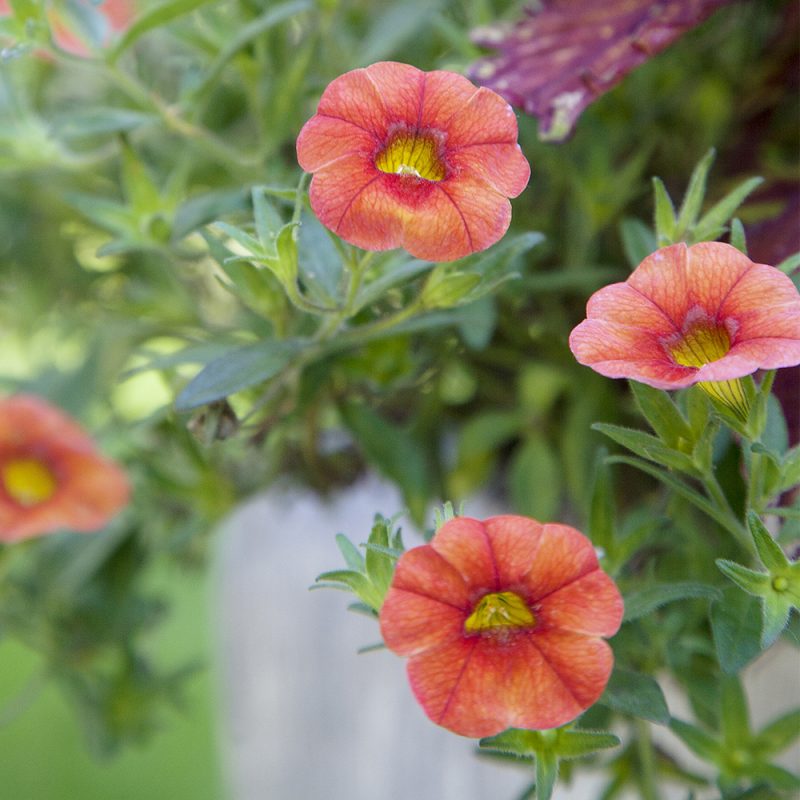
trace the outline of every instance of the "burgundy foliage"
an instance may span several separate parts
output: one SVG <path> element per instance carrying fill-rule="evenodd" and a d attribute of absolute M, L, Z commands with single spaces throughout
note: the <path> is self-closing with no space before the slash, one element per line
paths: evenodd
<path fill-rule="evenodd" d="M 713 11 L 733 0 L 601 0 L 540 0 L 523 19 L 512 25 L 484 27 L 473 32 L 474 42 L 498 51 L 497 55 L 481 59 L 470 68 L 469 77 L 499 93 L 513 105 L 538 118 L 540 138 L 560 142 L 571 133 L 580 114 L 590 103 L 613 87 L 628 73 L 667 47 L 684 33 L 706 19 Z"/>

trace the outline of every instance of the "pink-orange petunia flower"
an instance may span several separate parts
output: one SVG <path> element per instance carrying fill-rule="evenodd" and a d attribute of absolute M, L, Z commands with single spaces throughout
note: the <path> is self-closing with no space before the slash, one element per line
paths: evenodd
<path fill-rule="evenodd" d="M 417 258 L 434 261 L 450 261 L 487 248 L 501 238 L 510 224 L 511 208 L 508 198 L 517 196 L 527 184 L 531 170 L 517 143 L 517 122 L 511 107 L 494 91 L 476 87 L 463 76 L 447 71 L 424 72 L 407 64 L 384 62 L 346 73 L 333 81 L 324 91 L 316 114 L 303 126 L 297 141 L 298 160 L 303 169 L 314 174 L 310 188 L 310 203 L 322 223 L 350 243 L 370 251 L 402 247 Z"/>
<path fill-rule="evenodd" d="M 573 720 L 600 697 L 614 664 L 611 649 L 601 637 L 611 636 L 619 629 L 624 605 L 614 582 L 600 569 L 591 542 L 577 530 L 561 524 L 543 524 L 527 517 L 504 515 L 482 521 L 458 516 L 442 525 L 428 545 L 413 548 L 402 555 L 379 615 L 385 645 L 398 654 L 409 657 L 408 675 L 414 694 L 428 716 L 438 724 L 466 737 L 491 736 L 509 727 L 548 729 Z"/>
<path fill-rule="evenodd" d="M 0 541 L 12 542 L 60 530 L 91 531 L 99 529 L 128 502 L 130 490 L 126 476 L 116 464 L 100 455 L 89 437 L 72 419 L 40 398 L 29 395 L 16 395 L 0 401 Z"/>
<path fill-rule="evenodd" d="M 662 389 L 677 389 L 697 383 L 714 397 L 743 412 L 744 397 L 739 378 L 760 369 L 772 369 L 800 364 L 800 294 L 786 275 L 771 266 L 753 263 L 737 249 L 725 243 L 705 242 L 688 247 L 682 243 L 661 249 L 646 258 L 626 280 L 598 290 L 587 303 L 587 318 L 572 331 L 568 344 L 578 361 L 611 378 L 626 377 Z"/>
<path fill-rule="evenodd" d="M 95 21 L 102 23 L 103 29 L 96 32 L 104 46 L 110 42 L 113 36 L 126 28 L 134 15 L 133 0 L 106 0 L 100 4 L 90 0 L 75 0 L 75 10 L 80 11 L 81 5 L 96 12 Z M 46 12 L 54 41 L 61 49 L 74 55 L 85 57 L 91 54 L 88 44 L 67 17 L 51 4 Z M 8 0 L 0 0 L 0 17 L 7 16 L 11 10 Z"/>

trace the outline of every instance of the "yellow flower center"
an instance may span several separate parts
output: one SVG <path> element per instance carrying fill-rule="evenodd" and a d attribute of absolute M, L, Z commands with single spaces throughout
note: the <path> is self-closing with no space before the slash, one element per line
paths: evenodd
<path fill-rule="evenodd" d="M 513 628 L 530 627 L 534 625 L 535 618 L 523 599 L 513 592 L 502 592 L 484 595 L 464 624 L 466 633 L 473 633 L 500 628 Z"/>
<path fill-rule="evenodd" d="M 382 172 L 414 177 L 437 182 L 445 179 L 446 169 L 439 156 L 439 142 L 433 134 L 420 134 L 403 131 L 391 137 L 388 144 L 375 158 L 375 166 Z"/>
<path fill-rule="evenodd" d="M 682 366 L 700 367 L 720 359 L 728 353 L 731 347 L 730 336 L 725 327 L 703 320 L 694 324 L 677 340 L 670 344 L 669 348 L 675 362 Z M 735 379 L 726 381 L 710 382 L 701 382 L 697 385 L 710 396 L 725 404 L 745 420 L 748 415 L 748 403 L 741 380 Z"/>
<path fill-rule="evenodd" d="M 57 487 L 57 482 L 51 471 L 39 460 L 32 458 L 21 458 L 8 461 L 0 467 L 0 478 L 7 493 L 14 501 L 20 505 L 28 507 L 36 505 L 50 499 Z"/>

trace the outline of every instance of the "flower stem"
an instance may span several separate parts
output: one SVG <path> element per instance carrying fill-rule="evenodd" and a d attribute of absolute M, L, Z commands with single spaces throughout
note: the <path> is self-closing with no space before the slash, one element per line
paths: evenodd
<path fill-rule="evenodd" d="M 638 718 L 635 722 L 635 731 L 637 752 L 640 770 L 639 776 L 642 795 L 643 800 L 660 800 L 657 785 L 655 755 L 648 723 Z"/>

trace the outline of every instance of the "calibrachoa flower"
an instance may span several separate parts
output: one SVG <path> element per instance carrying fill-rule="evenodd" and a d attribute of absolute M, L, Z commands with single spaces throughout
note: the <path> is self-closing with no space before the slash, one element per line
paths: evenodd
<path fill-rule="evenodd" d="M 71 419 L 61 411 L 35 396 L 17 395 L 0 401 L 0 541 L 11 542 L 63 529 L 90 531 L 99 529 L 128 502 L 130 490 L 126 476 L 116 464 L 100 455 L 88 435 Z"/>
<path fill-rule="evenodd" d="M 587 318 L 573 330 L 568 344 L 579 362 L 608 377 L 633 379 L 661 389 L 678 389 L 698 382 L 710 394 L 744 413 L 744 393 L 738 379 L 759 369 L 772 369 L 800 364 L 800 294 L 787 276 L 772 266 L 754 263 L 736 249 L 726 243 L 706 242 L 687 247 L 684 242 L 664 248 L 647 257 L 625 281 L 598 290 L 587 303 Z"/>
<path fill-rule="evenodd" d="M 298 160 L 303 169 L 314 174 L 310 188 L 310 204 L 322 223 L 350 243 L 371 251 L 402 247 L 417 258 L 434 261 L 449 261 L 487 248 L 503 236 L 511 220 L 509 197 L 515 197 L 526 187 L 531 170 L 517 143 L 517 122 L 511 107 L 494 91 L 476 87 L 461 75 L 444 71 L 425 72 L 404 63 L 382 62 L 346 73 L 333 81 L 324 91 L 316 114 L 303 126 L 297 141 Z"/>
<path fill-rule="evenodd" d="M 614 662 L 611 649 L 601 637 L 613 635 L 619 629 L 624 605 L 614 582 L 600 569 L 591 542 L 577 530 L 561 524 L 543 524 L 526 517 L 503 515 L 482 521 L 459 516 L 443 524 L 429 544 L 411 549 L 402 555 L 379 615 L 385 645 L 401 656 L 409 656 L 408 674 L 412 689 L 427 715 L 438 724 L 466 737 L 491 736 L 509 727 L 547 729 L 568 723 L 593 704 L 603 692 Z"/>

